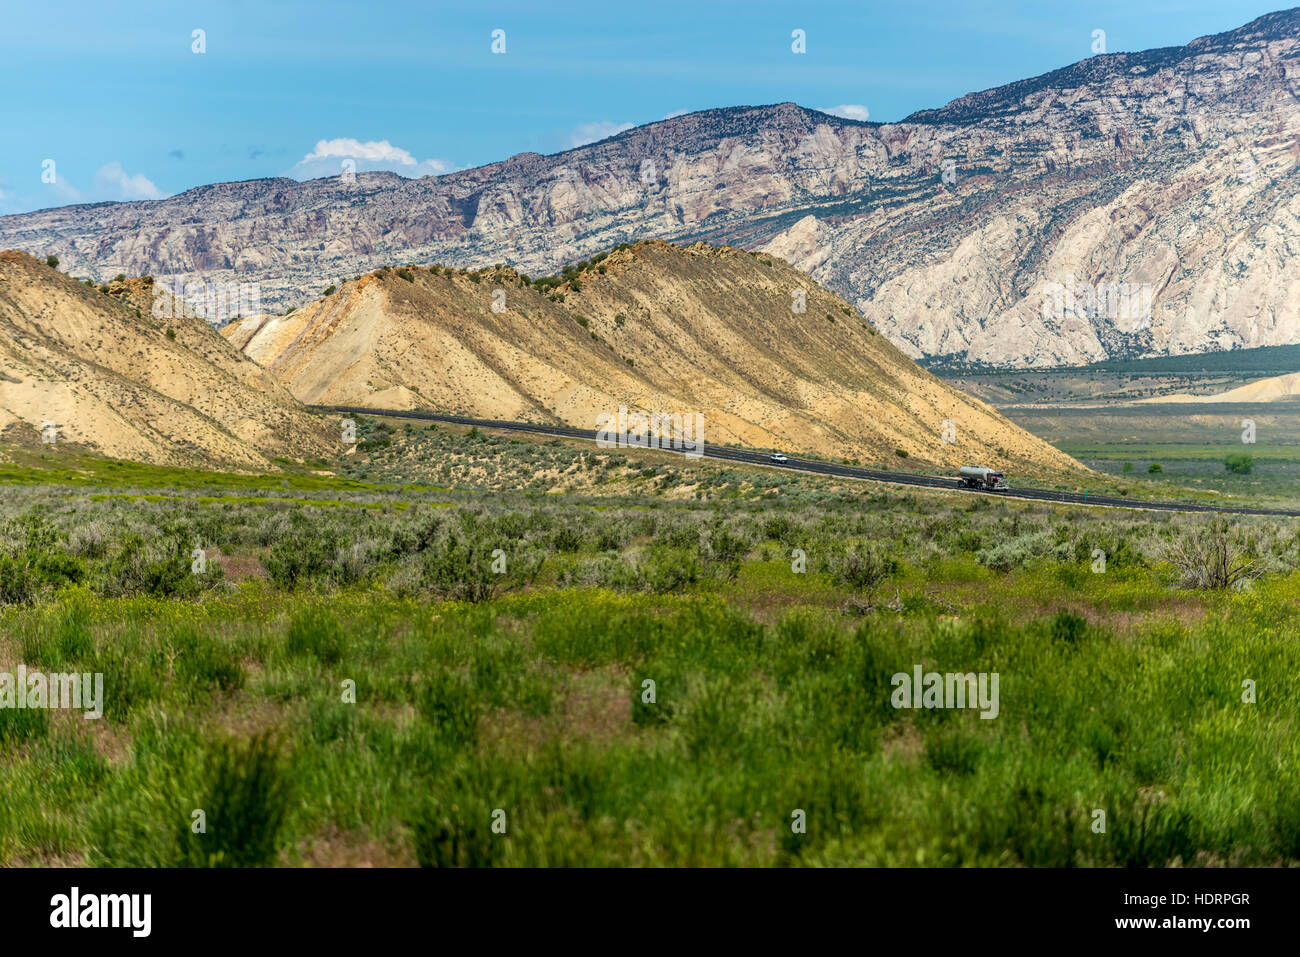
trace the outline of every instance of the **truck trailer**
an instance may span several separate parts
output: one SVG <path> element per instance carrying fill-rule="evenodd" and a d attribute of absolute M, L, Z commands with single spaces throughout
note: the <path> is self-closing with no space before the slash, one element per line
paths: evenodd
<path fill-rule="evenodd" d="M 1009 487 L 1004 475 L 989 468 L 980 466 L 962 466 L 959 470 L 958 477 L 962 484 L 968 488 L 1005 489 Z"/>

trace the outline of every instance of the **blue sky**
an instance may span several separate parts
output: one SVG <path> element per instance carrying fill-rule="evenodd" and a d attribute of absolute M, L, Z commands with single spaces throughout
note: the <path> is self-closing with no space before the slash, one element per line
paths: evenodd
<path fill-rule="evenodd" d="M 414 175 L 478 166 L 524 151 L 553 152 L 676 113 L 714 107 L 789 101 L 889 121 L 975 91 L 1045 72 L 1091 56 L 1094 30 L 1104 30 L 1107 53 L 1182 44 L 1198 36 L 1229 30 L 1279 6 L 1249 0 L 960 2 L 933 0 L 795 2 L 635 0 L 490 2 L 280 2 L 273 0 L 58 2 L 8 3 L 0 27 L 0 203 L 0 215 L 77 202 L 153 198 L 207 183 L 283 175 L 306 178 L 337 173 L 345 156 L 354 156 L 358 169 L 383 168 Z M 791 53 L 794 29 L 806 32 L 806 54 Z M 492 53 L 492 32 L 505 30 L 505 54 Z M 202 30 L 206 53 L 194 53 L 194 30 Z"/>

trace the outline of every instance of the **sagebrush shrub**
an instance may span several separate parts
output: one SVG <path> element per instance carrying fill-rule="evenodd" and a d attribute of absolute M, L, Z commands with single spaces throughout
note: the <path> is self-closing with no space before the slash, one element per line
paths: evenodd
<path fill-rule="evenodd" d="M 875 545 L 866 543 L 855 543 L 840 551 L 833 552 L 828 560 L 829 570 L 834 581 L 860 591 L 870 591 L 899 571 L 899 564 L 881 548 Z"/>
<path fill-rule="evenodd" d="M 1180 570 L 1182 587 L 1200 589 L 1213 589 L 1237 586 L 1251 581 L 1261 573 L 1258 540 L 1253 533 L 1240 529 L 1234 530 L 1224 518 L 1214 518 L 1209 526 L 1196 527 L 1167 544 L 1164 555 Z"/>

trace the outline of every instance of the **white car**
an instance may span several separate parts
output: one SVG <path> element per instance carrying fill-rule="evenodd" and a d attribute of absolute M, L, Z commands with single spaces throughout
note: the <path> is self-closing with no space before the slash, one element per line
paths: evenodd
<path fill-rule="evenodd" d="M 774 453 L 769 456 L 769 461 L 778 464 L 784 464 L 788 462 L 787 457 L 781 453 Z"/>

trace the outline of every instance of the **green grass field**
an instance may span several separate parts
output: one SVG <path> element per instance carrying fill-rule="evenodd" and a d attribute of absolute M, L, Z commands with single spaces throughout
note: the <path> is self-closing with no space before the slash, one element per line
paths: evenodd
<path fill-rule="evenodd" d="M 350 475 L 225 476 L 74 461 L 44 472 L 33 462 L 0 475 L 0 669 L 104 674 L 103 718 L 86 721 L 78 711 L 0 708 L 0 865 L 879 865 L 1132 866 L 1300 864 L 1300 757 L 1296 751 L 1300 538 L 1293 523 L 1245 519 L 1207 531 L 1207 519 L 896 490 L 707 465 L 671 477 L 651 460 L 446 432 L 446 482 L 411 482 L 370 460 L 349 466 Z M 893 675 L 926 672 L 998 675 L 996 718 L 973 708 L 895 708 Z M 1241 588 L 1194 587 L 1216 540 L 1251 566 Z M 511 491 L 544 466 L 551 490 Z"/>

